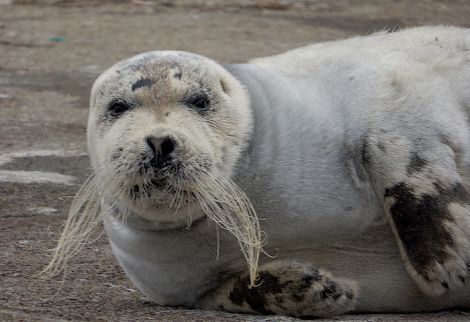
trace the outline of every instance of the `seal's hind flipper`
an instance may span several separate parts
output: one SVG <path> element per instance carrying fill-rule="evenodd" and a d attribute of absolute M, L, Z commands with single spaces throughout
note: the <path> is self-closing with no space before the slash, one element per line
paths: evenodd
<path fill-rule="evenodd" d="M 400 248 L 402 257 L 409 272 L 423 292 L 429 295 L 440 295 L 448 290 L 465 285 L 470 269 L 470 195 L 464 185 L 455 161 L 458 156 L 447 141 L 440 139 L 415 142 L 399 135 L 382 139 L 370 136 L 363 152 L 369 155 L 367 168 L 372 169 L 373 179 L 377 185 L 378 193 L 383 196 L 385 209 Z"/>
<path fill-rule="evenodd" d="M 287 315 L 299 317 L 326 317 L 338 315 L 350 311 L 354 308 L 357 297 L 357 288 L 354 282 L 334 277 L 330 274 L 322 270 L 316 269 L 311 265 L 303 263 L 282 261 L 276 261 L 259 267 L 257 286 L 250 288 L 250 280 L 246 273 L 233 277 L 203 297 L 196 306 L 203 309 L 222 310 L 238 312 Z"/>

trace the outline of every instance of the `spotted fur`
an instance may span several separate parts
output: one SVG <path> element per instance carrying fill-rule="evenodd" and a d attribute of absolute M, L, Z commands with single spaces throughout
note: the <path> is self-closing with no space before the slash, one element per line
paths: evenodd
<path fill-rule="evenodd" d="M 141 79 L 134 83 L 131 88 L 132 91 L 135 91 L 140 88 L 145 87 L 151 87 L 154 83 L 151 79 L 145 78 L 146 79 Z"/>
<path fill-rule="evenodd" d="M 249 287 L 249 277 L 245 274 L 233 277 L 216 289 L 205 295 L 196 306 L 206 309 L 226 310 L 250 313 L 275 314 L 303 317 L 328 317 L 344 313 L 353 309 L 358 295 L 357 287 L 354 282 L 334 277 L 327 272 L 316 268 L 309 264 L 295 262 L 277 261 L 261 266 L 259 273 L 256 287 Z"/>
<path fill-rule="evenodd" d="M 436 142 L 432 137 L 413 142 L 410 138 L 399 135 L 400 139 L 396 139 L 389 143 L 391 153 L 386 153 L 387 149 L 373 149 L 374 145 L 369 143 L 364 147 L 375 159 L 370 168 L 376 178 L 379 190 L 383 189 L 384 204 L 408 271 L 424 292 L 430 295 L 439 295 L 449 290 L 465 285 L 469 273 L 470 261 L 470 196 L 460 176 L 454 154 L 449 141 L 443 142 L 436 137 Z"/>

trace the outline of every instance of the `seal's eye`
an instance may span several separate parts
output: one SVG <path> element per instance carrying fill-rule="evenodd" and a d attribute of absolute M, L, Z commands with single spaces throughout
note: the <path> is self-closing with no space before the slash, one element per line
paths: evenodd
<path fill-rule="evenodd" d="M 187 102 L 189 106 L 200 111 L 207 110 L 209 106 L 209 101 L 206 95 L 204 94 L 199 94 L 190 98 Z"/>
<path fill-rule="evenodd" d="M 116 102 L 111 102 L 109 106 L 108 107 L 108 112 L 111 116 L 116 117 L 120 115 L 126 111 L 130 109 L 130 107 L 127 103 L 119 101 L 114 101 Z"/>

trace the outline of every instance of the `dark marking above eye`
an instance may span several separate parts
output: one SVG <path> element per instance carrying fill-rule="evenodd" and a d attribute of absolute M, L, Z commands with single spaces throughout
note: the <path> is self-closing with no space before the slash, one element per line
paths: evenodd
<path fill-rule="evenodd" d="M 178 71 L 174 73 L 173 76 L 175 78 L 179 80 L 182 78 L 182 72 L 180 71 Z"/>
<path fill-rule="evenodd" d="M 182 78 L 182 71 L 181 66 L 180 66 L 176 63 L 172 65 L 171 68 L 173 72 L 173 77 L 179 80 Z"/>
<path fill-rule="evenodd" d="M 145 87 L 150 87 L 155 83 L 152 80 L 148 79 L 140 79 L 132 85 L 132 91 L 134 91 L 140 88 Z"/>

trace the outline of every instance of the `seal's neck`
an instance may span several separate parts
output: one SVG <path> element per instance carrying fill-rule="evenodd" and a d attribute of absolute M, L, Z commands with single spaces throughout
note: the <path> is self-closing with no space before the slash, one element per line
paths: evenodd
<path fill-rule="evenodd" d="M 259 174 L 263 172 L 263 167 L 270 167 L 277 153 L 276 149 L 279 142 L 278 138 L 282 130 L 282 126 L 283 110 L 279 111 L 275 108 L 279 103 L 276 95 L 272 95 L 275 88 L 282 85 L 276 83 L 280 76 L 273 72 L 265 70 L 252 64 L 238 64 L 224 66 L 244 87 L 247 91 L 250 98 L 250 103 L 251 114 L 253 118 L 253 128 L 247 145 L 240 155 L 235 171 L 232 177 L 236 183 L 240 183 L 243 186 L 249 185 L 250 180 Z"/>

